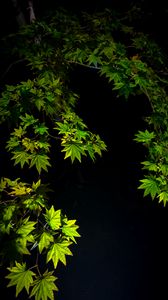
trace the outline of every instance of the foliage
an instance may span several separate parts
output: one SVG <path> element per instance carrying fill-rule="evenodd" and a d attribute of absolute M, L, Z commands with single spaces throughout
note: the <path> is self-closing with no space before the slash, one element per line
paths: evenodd
<path fill-rule="evenodd" d="M 7 277 L 10 281 L 8 286 L 16 285 L 16 296 L 25 288 L 28 294 L 36 300 L 54 299 L 54 291 L 59 290 L 54 282 L 57 279 L 53 273 L 59 263 L 66 265 L 66 256 L 72 254 L 70 247 L 80 235 L 75 220 L 70 220 L 63 214 L 61 209 L 55 209 L 55 202 L 50 205 L 47 195 L 47 188 L 42 182 L 42 174 L 52 167 L 51 148 L 58 149 L 60 144 L 65 159 L 70 158 L 72 163 L 76 160 L 81 163 L 83 156 L 89 156 L 94 162 L 97 155 L 102 155 L 102 151 L 106 150 L 106 145 L 97 134 L 90 132 L 81 117 L 76 114 L 75 106 L 80 97 L 70 89 L 70 71 L 77 65 L 94 69 L 109 81 L 116 96 L 123 96 L 127 99 L 132 95 L 145 94 L 151 106 L 151 115 L 146 118 L 147 129 L 136 134 L 135 140 L 143 144 L 148 150 L 146 159 L 143 163 L 143 169 L 147 170 L 147 175 L 141 181 L 139 188 L 144 190 L 144 195 L 151 195 L 152 199 L 157 198 L 166 205 L 168 198 L 168 131 L 167 58 L 156 43 L 146 34 L 136 32 L 132 27 L 130 16 L 123 21 L 109 10 L 91 15 L 84 13 L 78 17 L 62 10 L 55 12 L 42 20 L 25 27 L 16 34 L 10 36 L 6 41 L 11 53 L 11 43 L 13 55 L 23 59 L 29 68 L 31 74 L 29 78 L 14 85 L 6 85 L 2 93 L 0 101 L 0 122 L 8 125 L 9 131 L 6 140 L 6 149 L 15 165 L 19 165 L 26 172 L 31 168 L 35 169 L 33 183 L 26 182 L 19 178 L 10 179 L 2 176 L 0 187 L 1 196 L 0 200 L 1 210 L 0 228 L 2 245 L 1 252 L 2 265 L 7 263 L 9 273 Z M 44 258 L 47 269 L 43 265 Z"/>
<path fill-rule="evenodd" d="M 56 279 L 52 271 L 45 270 L 42 274 L 38 262 L 42 255 L 46 262 L 45 265 L 52 259 L 53 264 L 52 268 L 56 269 L 59 261 L 66 265 L 66 255 L 73 255 L 69 247 L 74 242 L 76 243 L 75 237 L 80 237 L 78 230 L 78 225 L 76 225 L 76 220 L 70 220 L 64 215 L 60 209 L 56 210 L 52 204 L 51 208 L 47 202 L 41 188 L 41 179 L 31 185 L 25 182 L 21 182 L 19 178 L 12 180 L 8 178 L 2 178 L 1 180 L 0 189 L 3 201 L 1 201 L 1 221 L 0 228 L 2 241 L 4 241 L 1 250 L 1 259 L 4 264 L 4 260 L 10 261 L 11 266 L 7 269 L 11 272 L 5 277 L 11 280 L 8 286 L 16 285 L 16 297 L 24 287 L 29 295 L 29 289 L 31 288 L 30 296 L 35 296 L 35 299 L 54 299 L 53 291 L 58 289 L 57 288 L 54 283 Z M 24 256 L 31 255 L 35 262 L 31 267 L 27 268 Z M 8 256 L 6 251 L 8 246 L 13 256 Z"/>

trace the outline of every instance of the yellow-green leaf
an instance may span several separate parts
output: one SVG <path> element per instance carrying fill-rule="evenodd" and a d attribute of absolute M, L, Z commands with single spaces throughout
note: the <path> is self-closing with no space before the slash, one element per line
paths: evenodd
<path fill-rule="evenodd" d="M 29 293 L 29 289 L 33 282 L 33 276 L 36 274 L 30 270 L 27 270 L 26 267 L 26 263 L 23 263 L 21 264 L 17 262 L 14 263 L 17 265 L 11 268 L 8 268 L 8 269 L 10 272 L 10 274 L 5 277 L 8 279 L 10 279 L 10 281 L 8 285 L 8 287 L 16 285 L 16 298 L 20 292 L 25 288 L 27 292 L 28 293 Z"/>
<path fill-rule="evenodd" d="M 61 224 L 61 210 L 57 210 L 55 211 L 53 204 L 49 210 L 46 210 L 46 214 L 44 215 L 46 220 L 46 221 L 51 228 L 51 229 L 56 230 L 60 228 Z"/>
<path fill-rule="evenodd" d="M 48 249 L 47 248 L 49 247 L 50 243 L 54 241 L 54 239 L 53 235 L 52 235 L 48 232 L 43 232 L 40 237 L 40 240 L 38 245 L 39 249 L 39 251 L 41 254 L 44 248 Z"/>
<path fill-rule="evenodd" d="M 54 243 L 50 248 L 50 249 L 47 254 L 47 261 L 48 263 L 51 259 L 53 261 L 54 267 L 55 268 L 56 268 L 59 261 L 61 261 L 65 266 L 66 264 L 66 256 L 64 255 L 71 255 L 72 257 L 72 253 L 68 247 L 71 243 L 72 242 L 66 241 L 61 241 L 63 242 Z"/>
<path fill-rule="evenodd" d="M 52 276 L 53 272 L 48 272 L 48 270 L 40 277 L 39 277 L 35 280 L 33 284 L 34 286 L 31 292 L 30 297 L 35 296 L 35 300 L 46 300 L 49 298 L 50 300 L 54 300 L 54 295 L 53 291 L 58 291 L 58 289 L 54 282 L 57 278 L 58 277 Z"/>
<path fill-rule="evenodd" d="M 76 243 L 75 237 L 80 237 L 80 235 L 77 231 L 77 229 L 80 227 L 74 223 L 76 223 L 76 220 L 68 220 L 67 219 L 66 224 L 63 225 L 62 230 L 62 231 L 65 235 L 66 236 L 74 242 Z"/>
<path fill-rule="evenodd" d="M 28 236 L 30 233 L 31 232 L 35 229 L 34 226 L 35 226 L 37 222 L 31 221 L 29 221 L 29 218 L 26 218 L 25 220 L 24 218 L 20 226 L 17 230 L 16 232 L 18 232 L 16 233 L 24 236 Z"/>

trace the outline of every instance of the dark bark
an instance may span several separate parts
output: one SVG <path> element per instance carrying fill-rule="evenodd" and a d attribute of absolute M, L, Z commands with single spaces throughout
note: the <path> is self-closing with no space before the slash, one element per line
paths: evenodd
<path fill-rule="evenodd" d="M 30 24 L 35 21 L 36 18 L 35 15 L 33 3 L 33 0 L 27 0 L 23 3 L 20 3 L 19 0 L 11 0 L 15 13 L 15 15 L 16 21 L 19 27 L 24 26 L 29 23 Z M 25 4 L 24 5 L 24 6 L 21 5 Z"/>

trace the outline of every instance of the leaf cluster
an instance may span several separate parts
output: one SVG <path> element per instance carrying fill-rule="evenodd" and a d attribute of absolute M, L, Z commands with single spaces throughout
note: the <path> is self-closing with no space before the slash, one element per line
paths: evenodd
<path fill-rule="evenodd" d="M 66 255 L 73 255 L 69 247 L 72 243 L 76 243 L 76 238 L 80 237 L 78 230 L 79 226 L 76 224 L 76 220 L 70 220 L 64 215 L 60 209 L 56 210 L 53 205 L 50 208 L 42 192 L 45 188 L 41 189 L 41 180 L 35 182 L 31 185 L 24 182 L 21 182 L 19 178 L 14 180 L 7 178 L 3 178 L 1 181 L 0 188 L 3 201 L 0 202 L 1 210 L 0 237 L 6 241 L 1 248 L 0 255 L 3 262 L 7 259 L 10 260 L 10 263 L 14 262 L 16 266 L 8 267 L 9 273 L 6 278 L 10 279 L 8 286 L 16 285 L 16 297 L 25 288 L 30 297 L 35 296 L 35 299 L 54 299 L 53 291 L 58 290 L 54 282 L 57 278 L 53 274 L 52 269 L 56 269 L 59 262 L 60 262 L 66 265 Z M 48 269 L 44 270 L 40 270 L 38 261 L 42 259 L 47 261 L 45 265 L 48 265 Z M 26 265 L 25 258 L 26 255 L 34 257 L 35 260 L 34 265 L 30 265 L 30 261 L 28 259 Z M 8 258 L 9 244 L 12 252 L 12 257 Z M 51 272 L 47 270 L 51 268 Z M 32 291 L 29 293 L 29 288 Z M 52 265 L 48 263 L 51 261 Z"/>

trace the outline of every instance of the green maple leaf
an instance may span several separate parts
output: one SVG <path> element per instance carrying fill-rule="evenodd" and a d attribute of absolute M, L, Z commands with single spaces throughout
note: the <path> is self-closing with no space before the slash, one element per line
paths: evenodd
<path fill-rule="evenodd" d="M 22 220 L 22 222 L 20 226 L 17 230 L 16 233 L 23 236 L 28 236 L 30 233 L 31 232 L 35 229 L 34 226 L 35 226 L 37 222 L 31 221 L 29 221 L 29 217 L 27 218 Z"/>
<path fill-rule="evenodd" d="M 32 187 L 33 190 L 35 191 L 40 187 L 41 183 L 41 179 L 40 178 L 37 182 L 33 182 Z"/>
<path fill-rule="evenodd" d="M 34 237 L 32 234 L 30 234 L 26 236 L 21 236 L 16 239 L 16 247 L 18 252 L 22 254 L 30 255 L 30 253 L 27 247 L 27 242 L 33 243 L 35 242 Z"/>
<path fill-rule="evenodd" d="M 35 127 L 35 133 L 42 135 L 47 134 L 48 134 L 48 127 L 47 127 L 43 124 L 41 124 Z"/>
<path fill-rule="evenodd" d="M 76 223 L 76 220 L 66 220 L 66 222 L 64 226 L 63 224 L 62 231 L 65 235 L 65 236 L 69 237 L 72 241 L 76 243 L 75 237 L 80 237 L 80 235 L 77 231 L 77 229 L 80 227 L 74 223 Z"/>
<path fill-rule="evenodd" d="M 30 168 L 34 166 L 35 165 L 38 172 L 40 174 L 42 169 L 46 171 L 48 171 L 47 167 L 50 166 L 51 166 L 51 165 L 48 160 L 49 160 L 49 157 L 47 155 L 43 154 L 33 154 L 35 155 L 31 155 L 31 159 Z"/>
<path fill-rule="evenodd" d="M 10 274 L 5 277 L 8 279 L 10 279 L 10 281 L 8 285 L 8 287 L 16 285 L 16 298 L 18 295 L 22 290 L 24 288 L 26 289 L 27 293 L 29 293 L 29 289 L 33 282 L 33 276 L 36 274 L 30 270 L 27 270 L 26 267 L 26 263 L 23 263 L 21 264 L 17 262 L 14 263 L 17 265 L 11 268 L 8 268 L 8 269 L 10 272 Z"/>
<path fill-rule="evenodd" d="M 155 134 L 154 132 L 150 132 L 147 130 L 143 131 L 145 132 L 141 131 L 140 131 L 135 135 L 136 137 L 134 140 L 138 142 L 141 142 L 147 144 L 151 142 L 151 140 L 155 138 Z"/>
<path fill-rule="evenodd" d="M 95 160 L 95 151 L 94 151 L 92 143 L 88 143 L 86 146 L 86 150 L 87 150 L 90 157 L 94 162 Z"/>
<path fill-rule="evenodd" d="M 43 108 L 45 103 L 43 99 L 37 98 L 39 99 L 35 100 L 35 104 L 38 110 L 39 110 L 40 112 L 41 108 Z"/>
<path fill-rule="evenodd" d="M 86 155 L 85 152 L 85 151 L 82 144 L 81 143 L 73 142 L 71 143 L 66 143 L 64 146 L 64 150 L 63 148 L 62 152 L 66 152 L 65 155 L 65 159 L 69 157 L 70 157 L 72 162 L 74 162 L 75 158 L 80 162 L 81 162 L 81 155 Z"/>
<path fill-rule="evenodd" d="M 22 165 L 21 166 L 22 169 L 26 162 L 28 164 L 30 159 L 30 155 L 25 151 L 14 151 L 13 154 L 14 154 L 12 158 L 12 160 L 16 160 L 15 161 L 14 165 L 18 164 Z"/>
<path fill-rule="evenodd" d="M 15 128 L 13 133 L 11 134 L 13 135 L 19 138 L 20 138 L 25 134 L 25 130 L 20 126 L 19 128 Z"/>
<path fill-rule="evenodd" d="M 4 209 L 3 214 L 3 220 L 6 221 L 12 220 L 11 219 L 12 217 L 14 212 L 16 209 L 16 205 L 10 205 Z"/>
<path fill-rule="evenodd" d="M 168 192 L 164 191 L 158 195 L 159 198 L 159 202 L 162 202 L 162 200 L 165 207 L 168 201 Z"/>
<path fill-rule="evenodd" d="M 0 232 L 8 234 L 10 234 L 10 231 L 13 227 L 11 223 L 3 222 L 5 223 L 0 223 Z"/>
<path fill-rule="evenodd" d="M 139 181 L 143 183 L 137 188 L 140 189 L 144 189 L 144 196 L 148 196 L 146 195 L 150 194 L 153 200 L 155 197 L 160 191 L 158 184 L 155 179 L 151 178 L 145 178 L 147 179 L 143 179 Z"/>
<path fill-rule="evenodd" d="M 6 149 L 11 150 L 12 150 L 20 145 L 20 139 L 19 141 L 18 137 L 14 136 L 12 138 L 12 135 L 7 143 Z"/>
<path fill-rule="evenodd" d="M 53 128 L 59 130 L 59 134 L 66 134 L 67 133 L 69 129 L 69 125 L 66 123 L 56 122 L 57 127 L 55 127 Z"/>
<path fill-rule="evenodd" d="M 66 241 L 64 239 L 64 241 L 56 243 L 53 244 L 50 248 L 50 249 L 47 254 L 47 263 L 51 260 L 53 261 L 54 267 L 55 268 L 56 268 L 59 261 L 61 261 L 65 266 L 66 264 L 66 256 L 64 255 L 71 255 L 72 257 L 72 253 L 68 247 L 71 243 L 72 242 Z"/>
<path fill-rule="evenodd" d="M 158 169 L 158 168 L 157 164 L 154 163 L 149 161 L 145 161 L 141 163 L 144 165 L 143 169 L 146 169 L 150 171 L 155 171 L 155 173 Z"/>
<path fill-rule="evenodd" d="M 45 248 L 47 249 L 49 247 L 50 243 L 54 241 L 54 237 L 48 232 L 43 232 L 40 237 L 40 240 L 38 244 L 40 254 L 41 252 L 42 254 L 43 249 Z"/>
<path fill-rule="evenodd" d="M 38 119 L 35 119 L 33 115 L 30 115 L 26 113 L 25 116 L 20 116 L 21 121 L 22 119 L 21 125 L 25 126 L 22 128 L 26 129 L 25 128 L 38 122 Z"/>
<path fill-rule="evenodd" d="M 101 61 L 99 56 L 95 55 L 94 51 L 92 54 L 90 54 L 87 60 L 90 66 L 92 63 L 96 68 L 98 64 L 101 64 Z"/>
<path fill-rule="evenodd" d="M 45 200 L 42 195 L 38 195 L 37 197 L 33 196 L 29 198 L 26 199 L 26 201 L 25 199 L 23 203 L 26 207 L 27 208 L 31 210 L 34 210 L 41 211 L 41 208 L 44 207 L 45 207 Z"/>
<path fill-rule="evenodd" d="M 33 283 L 34 286 L 31 292 L 30 297 L 35 296 L 35 300 L 47 300 L 48 298 L 52 300 L 54 300 L 54 295 L 53 291 L 58 291 L 58 289 L 54 282 L 57 278 L 58 277 L 52 276 L 53 272 L 48 272 L 48 269 L 42 276 L 37 278 Z"/>
<path fill-rule="evenodd" d="M 46 214 L 44 214 L 47 224 L 52 228 L 50 229 L 56 230 L 60 228 L 61 224 L 61 210 L 57 210 L 55 211 L 53 204 L 49 210 L 46 210 Z"/>

